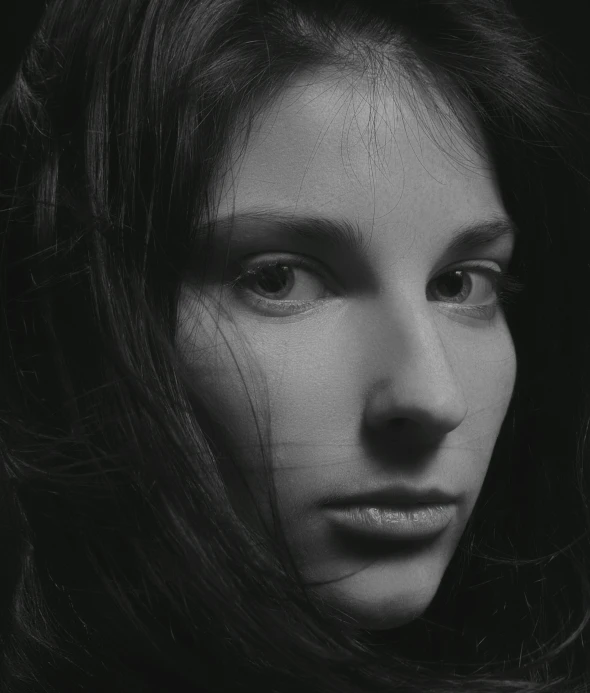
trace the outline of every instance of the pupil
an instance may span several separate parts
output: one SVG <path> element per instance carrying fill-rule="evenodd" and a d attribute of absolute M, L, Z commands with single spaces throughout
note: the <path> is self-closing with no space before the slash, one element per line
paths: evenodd
<path fill-rule="evenodd" d="M 261 270 L 259 275 L 258 284 L 263 291 L 269 293 L 274 293 L 282 291 L 288 282 L 288 275 L 289 269 L 287 266 L 275 265 L 275 266 Z"/>
<path fill-rule="evenodd" d="M 456 271 L 450 272 L 439 279 L 439 292 L 444 296 L 448 298 L 452 298 L 460 294 L 463 288 L 463 272 L 457 269 Z"/>

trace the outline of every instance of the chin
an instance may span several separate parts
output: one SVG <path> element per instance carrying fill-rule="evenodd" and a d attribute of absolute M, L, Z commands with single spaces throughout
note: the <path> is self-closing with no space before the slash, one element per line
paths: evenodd
<path fill-rule="evenodd" d="M 393 629 L 403 626 L 413 621 L 421 616 L 426 610 L 432 599 L 427 601 L 419 600 L 415 600 L 411 602 L 400 602 L 396 601 L 385 605 L 381 608 L 376 609 L 371 606 L 358 608 L 349 611 L 350 617 L 354 619 L 355 628 L 364 630 L 377 631 Z"/>
<path fill-rule="evenodd" d="M 319 588 L 318 593 L 323 603 L 340 616 L 345 615 L 347 621 L 354 629 L 373 630 L 384 630 L 396 628 L 405 625 L 418 618 L 424 613 L 435 597 L 445 570 L 441 565 L 424 563 L 416 565 L 412 560 L 405 566 L 396 561 L 392 564 L 374 564 L 347 577 Z"/>
<path fill-rule="evenodd" d="M 428 591 L 398 593 L 393 592 L 385 597 L 380 594 L 376 595 L 369 592 L 361 596 L 355 594 L 355 598 L 349 605 L 347 613 L 353 621 L 355 627 L 365 630 L 386 630 L 400 627 L 409 623 L 420 617 L 426 610 L 432 601 L 436 592 L 436 588 Z"/>

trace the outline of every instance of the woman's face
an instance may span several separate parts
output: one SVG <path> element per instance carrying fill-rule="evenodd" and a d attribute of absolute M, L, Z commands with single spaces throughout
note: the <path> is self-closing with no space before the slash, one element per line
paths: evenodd
<path fill-rule="evenodd" d="M 498 299 L 497 273 L 507 269 L 515 239 L 489 166 L 471 147 L 454 116 L 437 117 L 429 104 L 412 91 L 373 91 L 365 81 L 321 74 L 313 81 L 297 80 L 263 113 L 243 152 L 235 143 L 233 172 L 218 184 L 219 213 L 214 252 L 203 298 L 186 285 L 181 296 L 179 341 L 199 388 L 208 394 L 238 456 L 248 486 L 264 516 L 269 518 L 255 414 L 269 413 L 274 479 L 284 532 L 306 583 L 329 604 L 364 629 L 396 627 L 420 615 L 433 599 L 478 497 L 513 389 L 516 368 L 513 344 Z"/>

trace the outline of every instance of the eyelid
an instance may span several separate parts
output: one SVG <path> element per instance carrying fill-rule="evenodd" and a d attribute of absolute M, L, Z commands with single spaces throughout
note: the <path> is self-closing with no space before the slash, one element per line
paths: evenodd
<path fill-rule="evenodd" d="M 282 263 L 287 266 L 306 269 L 319 275 L 322 280 L 329 283 L 328 288 L 333 291 L 342 289 L 331 271 L 321 262 L 303 253 L 291 253 L 283 251 L 277 251 L 275 252 L 256 253 L 244 256 L 236 263 L 239 270 L 235 278 L 226 283 L 229 286 L 235 286 L 246 277 L 263 268 Z M 254 259 L 254 261 L 248 262 L 250 259 Z M 334 289 L 334 285 L 339 288 Z M 235 271 L 230 272 L 234 275 Z"/>
<path fill-rule="evenodd" d="M 437 271 L 436 272 L 429 281 L 452 271 L 465 269 L 472 270 L 479 270 L 483 271 L 487 270 L 491 273 L 501 273 L 507 270 L 508 263 L 497 260 L 464 260 L 452 263 Z"/>

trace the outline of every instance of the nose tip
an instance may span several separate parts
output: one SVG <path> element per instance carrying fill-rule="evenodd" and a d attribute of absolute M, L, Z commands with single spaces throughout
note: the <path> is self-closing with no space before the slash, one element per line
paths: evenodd
<path fill-rule="evenodd" d="M 442 436 L 459 427 L 467 415 L 467 406 L 461 390 L 457 385 L 452 373 L 440 373 L 425 379 L 418 376 L 409 369 L 401 379 L 390 378 L 380 383 L 370 394 L 365 411 L 365 423 L 372 428 L 380 428 L 394 424 L 398 425 L 409 421 L 431 435 Z"/>
<path fill-rule="evenodd" d="M 378 369 L 372 371 L 376 377 L 366 402 L 366 423 L 372 427 L 390 426 L 393 421 L 411 421 L 430 435 L 441 436 L 457 428 L 467 416 L 467 405 L 462 385 L 458 376 L 461 363 L 450 360 L 447 348 L 430 314 L 411 311 L 406 320 L 398 319 L 392 329 L 380 334 L 373 332 L 372 348 L 373 363 Z"/>
<path fill-rule="evenodd" d="M 383 300 L 373 307 L 379 311 L 368 313 L 361 339 L 369 379 L 365 383 L 366 388 L 364 422 L 369 428 L 391 427 L 393 423 L 412 422 L 411 428 L 422 432 L 427 437 L 441 437 L 459 427 L 467 415 L 467 404 L 461 375 L 474 364 L 459 360 L 469 358 L 465 351 L 460 358 L 450 350 L 456 338 L 438 318 L 428 302 L 414 300 L 414 296 L 407 296 L 401 288 L 391 300 L 386 292 Z"/>

